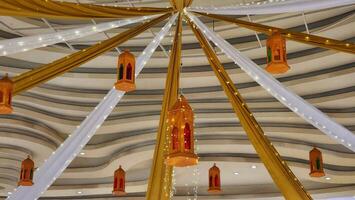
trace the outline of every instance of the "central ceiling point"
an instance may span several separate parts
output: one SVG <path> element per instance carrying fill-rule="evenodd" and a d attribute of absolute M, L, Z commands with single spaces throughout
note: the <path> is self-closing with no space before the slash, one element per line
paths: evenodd
<path fill-rule="evenodd" d="M 193 0 L 170 0 L 170 2 L 173 8 L 179 11 L 180 13 L 184 8 L 188 7 L 192 4 Z"/>

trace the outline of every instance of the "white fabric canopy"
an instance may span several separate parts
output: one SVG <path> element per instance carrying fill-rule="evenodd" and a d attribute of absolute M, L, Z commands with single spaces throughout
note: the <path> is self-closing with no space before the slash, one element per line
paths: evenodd
<path fill-rule="evenodd" d="M 195 16 L 187 11 L 187 14 L 190 18 L 204 34 L 204 35 L 218 47 L 244 71 L 255 81 L 273 96 L 295 113 L 334 140 L 355 152 L 355 134 L 333 120 L 296 94 L 289 90 L 267 72 L 261 68 L 249 58 L 244 55 L 216 33 L 212 31 Z"/>
<path fill-rule="evenodd" d="M 49 158 L 40 168 L 38 168 L 34 175 L 34 185 L 30 187 L 26 187 L 20 186 L 6 199 L 11 200 L 20 200 L 35 199 L 39 198 L 60 175 L 83 148 L 112 111 L 125 93 L 122 91 L 118 91 L 113 87 L 109 92 L 93 111 L 88 116 L 74 132 L 71 136 L 70 135 Z M 153 41 L 149 44 L 138 58 L 136 62 L 136 78 L 141 71 L 162 40 L 169 31 L 177 16 L 177 14 L 175 14 L 156 36 Z"/>
<path fill-rule="evenodd" d="M 12 39 L 0 40 L 0 56 L 4 56 L 33 49 L 47 46 L 62 42 L 76 39 L 96 34 L 97 33 L 124 26 L 130 24 L 136 23 L 142 21 L 146 19 L 150 19 L 155 16 L 147 16 L 149 17 L 143 16 L 145 17 L 140 17 L 131 19 L 127 19 L 110 22 L 102 23 L 68 30 L 60 31 L 54 33 L 48 34 L 43 34 L 32 36 L 28 36 Z"/>
<path fill-rule="evenodd" d="M 348 5 L 355 4 L 355 0 L 290 0 L 284 1 L 275 0 L 271 1 L 262 1 L 251 4 L 250 3 L 241 5 L 221 7 L 198 7 L 188 8 L 188 11 L 194 11 L 214 14 L 227 15 L 251 15 L 272 14 L 294 12 L 303 12 L 330 8 Z"/>

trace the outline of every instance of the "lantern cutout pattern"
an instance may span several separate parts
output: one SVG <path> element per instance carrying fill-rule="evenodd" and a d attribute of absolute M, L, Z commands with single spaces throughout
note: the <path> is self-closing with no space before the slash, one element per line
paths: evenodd
<path fill-rule="evenodd" d="M 127 92 L 135 90 L 135 58 L 133 54 L 128 51 L 130 50 L 125 50 L 124 52 L 119 55 L 117 70 L 117 82 L 115 83 L 115 87 L 118 91 L 119 90 Z"/>
<path fill-rule="evenodd" d="M 279 31 L 278 31 L 273 30 L 272 34 L 267 40 L 266 49 L 267 47 L 267 64 L 266 71 L 273 74 L 280 74 L 284 73 L 290 69 L 290 68 L 287 63 L 286 54 L 286 43 L 285 38 L 282 37 Z"/>
<path fill-rule="evenodd" d="M 316 148 L 313 148 L 310 152 L 309 154 L 310 158 L 310 171 L 309 175 L 312 177 L 321 177 L 325 176 L 324 170 L 323 168 L 323 164 L 322 155 L 321 151 Z"/>
<path fill-rule="evenodd" d="M 12 113 L 13 110 L 11 105 L 12 97 L 13 83 L 11 79 L 9 79 L 7 73 L 0 81 L 0 114 L 8 114 Z"/>
<path fill-rule="evenodd" d="M 209 187 L 208 192 L 211 193 L 220 193 L 221 191 L 221 186 L 220 173 L 220 169 L 214 163 L 214 166 L 209 169 Z"/>
<path fill-rule="evenodd" d="M 22 161 L 21 168 L 20 177 L 20 181 L 18 183 L 19 186 L 32 186 L 33 184 L 34 165 L 34 163 L 31 159 L 29 155 L 28 158 Z"/>
<path fill-rule="evenodd" d="M 169 152 L 166 158 L 166 164 L 171 166 L 182 167 L 194 165 L 198 164 L 198 158 L 194 151 L 194 115 L 192 109 L 188 103 L 184 96 L 181 95 L 176 102 L 171 108 L 168 112 L 168 120 L 167 118 L 169 137 Z"/>
<path fill-rule="evenodd" d="M 125 172 L 120 165 L 118 169 L 115 171 L 114 176 L 114 182 L 113 189 L 112 193 L 117 196 L 122 196 L 126 195 L 125 188 Z"/>

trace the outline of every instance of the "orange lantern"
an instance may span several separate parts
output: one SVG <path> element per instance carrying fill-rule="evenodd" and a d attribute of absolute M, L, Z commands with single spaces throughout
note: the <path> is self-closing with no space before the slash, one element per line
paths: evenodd
<path fill-rule="evenodd" d="M 33 179 L 34 167 L 34 163 L 30 158 L 30 156 L 28 156 L 28 158 L 23 161 L 22 162 L 21 166 L 20 181 L 18 183 L 19 186 L 32 186 L 33 184 Z"/>
<path fill-rule="evenodd" d="M 125 50 L 124 52 L 119 55 L 117 70 L 117 82 L 115 83 L 115 87 L 117 90 L 121 90 L 127 92 L 135 90 L 135 58 L 133 54 L 128 51 L 130 50 Z"/>
<path fill-rule="evenodd" d="M 266 70 L 270 73 L 275 74 L 279 74 L 284 73 L 290 69 L 290 68 L 287 63 L 286 54 L 286 43 L 285 39 L 281 36 L 280 32 L 276 30 L 277 31 L 273 30 L 272 34 L 267 40 L 266 49 L 267 47 L 267 65 Z"/>
<path fill-rule="evenodd" d="M 113 189 L 112 193 L 117 196 L 122 196 L 126 195 L 125 188 L 125 173 L 120 164 L 119 169 L 116 170 L 114 174 L 114 182 Z"/>
<path fill-rule="evenodd" d="M 209 169 L 209 187 L 208 192 L 211 193 L 217 193 L 221 192 L 221 186 L 220 175 L 220 171 L 218 167 L 217 167 L 215 162 L 214 166 Z"/>
<path fill-rule="evenodd" d="M 8 114 L 12 113 L 13 110 L 11 105 L 12 97 L 13 83 L 11 79 L 9 79 L 7 73 L 6 76 L 1 79 L 0 82 L 0 114 Z"/>
<path fill-rule="evenodd" d="M 198 158 L 194 151 L 194 115 L 192 110 L 184 96 L 181 95 L 176 102 L 168 112 L 168 119 L 167 121 L 168 125 L 168 129 L 170 137 L 169 148 L 169 153 L 166 160 L 166 163 L 171 166 L 182 167 L 186 166 L 195 165 L 198 163 Z"/>
<path fill-rule="evenodd" d="M 321 151 L 316 148 L 314 148 L 310 151 L 309 155 L 310 159 L 310 171 L 309 175 L 312 177 L 321 177 L 325 176 L 325 174 L 323 168 L 323 164 L 322 155 Z"/>

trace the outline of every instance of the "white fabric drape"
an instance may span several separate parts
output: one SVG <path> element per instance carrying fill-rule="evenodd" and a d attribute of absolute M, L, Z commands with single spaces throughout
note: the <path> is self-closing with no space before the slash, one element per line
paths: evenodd
<path fill-rule="evenodd" d="M 218 47 L 244 71 L 255 81 L 283 104 L 295 113 L 334 140 L 355 152 L 355 134 L 331 119 L 326 115 L 303 99 L 286 88 L 281 83 L 255 63 L 249 58 L 244 55 L 216 33 L 212 31 L 195 16 L 192 14 L 187 12 L 187 14 L 190 18 L 204 34 L 204 35 Z"/>
<path fill-rule="evenodd" d="M 293 12 L 303 12 L 331 8 L 348 5 L 355 4 L 355 0 L 296 0 L 278 1 L 274 0 L 273 2 L 267 1 L 257 2 L 253 4 L 246 4 L 233 6 L 221 7 L 197 7 L 189 8 L 188 11 L 194 11 L 214 14 L 227 15 L 250 15 L 273 14 Z"/>
<path fill-rule="evenodd" d="M 4 56 L 33 49 L 47 46 L 66 41 L 68 41 L 96 34 L 97 33 L 124 26 L 130 24 L 136 23 L 148 19 L 150 19 L 155 16 L 145 16 L 141 17 L 121 20 L 103 23 L 67 30 L 59 31 L 54 33 L 48 34 L 43 34 L 32 36 L 28 36 L 17 38 L 12 39 L 0 40 L 0 56 Z"/>
<path fill-rule="evenodd" d="M 71 136 L 70 135 L 49 158 L 34 174 L 34 185 L 31 187 L 26 187 L 20 186 L 6 199 L 10 200 L 14 200 L 35 199 L 39 198 L 60 175 L 83 148 L 102 124 L 112 111 L 125 93 L 122 91 L 118 91 L 113 87 L 109 92 L 92 112 L 88 116 L 74 132 Z M 144 66 L 156 49 L 161 41 L 169 31 L 177 16 L 176 13 L 156 36 L 153 41 L 149 44 L 138 58 L 136 64 L 136 78 Z"/>

